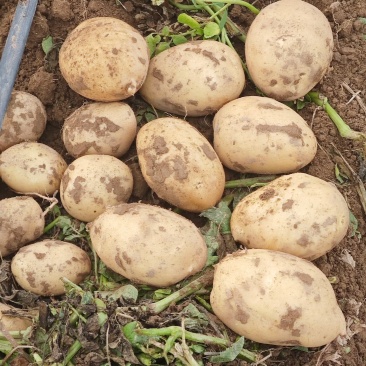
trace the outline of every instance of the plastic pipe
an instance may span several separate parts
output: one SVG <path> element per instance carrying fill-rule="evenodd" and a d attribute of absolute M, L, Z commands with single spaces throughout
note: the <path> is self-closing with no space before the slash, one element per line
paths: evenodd
<path fill-rule="evenodd" d="M 38 0 L 20 0 L 18 3 L 5 45 L 0 62 L 0 128 L 1 128 L 16 78 L 30 29 L 37 6 Z"/>

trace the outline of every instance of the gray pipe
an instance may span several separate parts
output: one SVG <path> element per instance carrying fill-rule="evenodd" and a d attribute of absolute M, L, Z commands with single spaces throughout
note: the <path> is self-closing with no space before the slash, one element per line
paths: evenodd
<path fill-rule="evenodd" d="M 3 121 L 11 95 L 18 71 L 30 29 L 37 6 L 38 0 L 20 0 L 18 3 L 2 55 L 0 63 L 0 129 L 2 126 Z"/>

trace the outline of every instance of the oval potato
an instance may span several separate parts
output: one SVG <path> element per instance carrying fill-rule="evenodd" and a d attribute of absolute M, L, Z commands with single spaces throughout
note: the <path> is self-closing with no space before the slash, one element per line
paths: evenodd
<path fill-rule="evenodd" d="M 326 276 L 314 265 L 310 262 L 287 253 L 258 249 L 250 249 L 246 251 L 240 251 L 227 256 L 215 266 L 213 286 L 210 297 L 212 309 L 222 322 L 238 334 L 257 342 L 282 346 L 293 346 L 316 347 L 322 346 L 331 342 L 339 335 L 345 335 L 346 329 L 346 324 L 344 316 L 338 305 L 332 286 Z"/>
<path fill-rule="evenodd" d="M 223 167 L 213 148 L 205 137 L 187 122 L 177 118 L 166 117 L 154 120 L 144 125 L 137 134 L 136 144 L 138 157 L 142 173 L 148 185 L 160 198 L 184 210 L 195 212 L 199 212 L 214 206 L 221 198 L 224 190 L 225 178 Z"/>
<path fill-rule="evenodd" d="M 9 332 L 14 331 L 21 331 L 25 330 L 32 325 L 32 321 L 28 317 L 24 317 L 19 315 L 16 315 L 19 309 L 13 307 L 2 303 L 0 303 L 0 321 L 2 326 L 5 330 Z M 10 312 L 9 314 L 5 314 L 5 312 Z"/>
<path fill-rule="evenodd" d="M 131 204 L 120 204 L 110 208 L 89 225 L 90 236 L 94 249 L 103 262 L 114 271 L 135 282 L 160 287 L 170 286 L 200 271 L 207 262 L 207 247 L 203 237 L 197 227 L 189 220 L 171 211 L 155 206 L 139 203 Z"/>
<path fill-rule="evenodd" d="M 50 296 L 59 295 L 65 293 L 64 284 L 60 277 L 64 277 L 76 284 L 81 283 L 89 274 L 91 270 L 91 263 L 87 253 L 76 245 L 70 243 L 57 240 L 46 240 L 23 246 L 13 258 L 11 264 L 11 271 L 16 281 L 23 289 L 41 296 Z"/>
<path fill-rule="evenodd" d="M 248 69 L 253 81 L 258 88 L 269 97 L 283 101 L 291 101 L 302 97 L 312 89 L 323 77 L 327 71 L 333 56 L 333 48 L 334 44 L 332 30 L 326 17 L 319 9 L 307 2 L 298 0 L 281 0 L 272 3 L 261 10 L 252 23 L 248 31 L 245 46 L 245 56 Z"/>
<path fill-rule="evenodd" d="M 0 201 L 0 255 L 3 257 L 16 252 L 19 248 L 30 242 L 39 238 L 43 233 L 45 224 L 45 220 L 42 209 L 36 201 L 32 197 L 20 196 L 9 198 Z"/>
<path fill-rule="evenodd" d="M 282 251 L 310 260 L 314 260 L 329 251 L 343 239 L 347 232 L 349 224 L 349 210 L 346 202 L 342 195 L 333 184 L 304 173 L 293 173 L 276 179 L 264 187 L 260 188 L 243 198 L 235 208 L 231 218 L 231 228 L 234 239 L 249 248 L 266 249 Z"/>
<path fill-rule="evenodd" d="M 237 53 L 228 46 L 217 41 L 208 40 L 189 42 L 167 49 L 151 59 L 146 79 L 140 90 L 140 94 L 145 100 L 156 108 L 161 110 L 183 116 L 202 116 L 214 113 L 224 104 L 238 97 L 241 93 L 245 84 L 245 77 L 240 58 Z"/>
<path fill-rule="evenodd" d="M 5 150 L 11 146 L 24 141 L 37 141 L 43 133 L 47 122 L 47 116 L 45 108 L 41 101 L 35 96 L 29 93 L 22 91 L 13 91 L 7 109 L 0 132 L 0 152 Z"/>
<path fill-rule="evenodd" d="M 92 100 L 109 102 L 122 100 L 134 95 L 140 88 L 145 80 L 149 64 L 149 52 L 147 44 L 142 35 L 134 28 L 125 22 L 114 17 L 94 17 L 84 21 L 71 31 L 62 45 L 59 54 L 59 65 L 62 74 L 71 89 L 83 96 Z"/>
<path fill-rule="evenodd" d="M 213 121 L 214 135 L 214 148 L 223 164 L 230 169 L 243 173 L 274 174 L 295 172 L 311 162 L 315 156 L 317 149 L 317 141 L 314 134 L 304 119 L 297 113 L 289 107 L 270 98 L 255 96 L 247 96 L 232 101 L 223 106 L 216 114 Z"/>
<path fill-rule="evenodd" d="M 108 103 L 91 103 L 84 105 L 76 110 L 65 120 L 62 131 L 62 138 L 65 146 L 69 154 L 75 158 L 85 155 L 94 154 L 102 154 L 111 155 L 115 157 L 120 157 L 127 152 L 136 136 L 137 128 L 137 123 L 136 118 L 132 109 L 128 104 L 120 102 L 112 102 Z"/>
<path fill-rule="evenodd" d="M 10 188 L 19 193 L 37 193 L 43 195 L 53 195 L 55 191 L 59 189 L 61 178 L 67 166 L 67 164 L 59 153 L 50 147 L 44 144 L 35 142 L 23 142 L 13 146 L 1 153 L 0 160 L 0 164 L 1 178 Z"/>
<path fill-rule="evenodd" d="M 133 185 L 133 176 L 128 166 L 123 162 L 113 156 L 105 155 L 85 155 L 73 161 L 65 171 L 61 181 L 60 190 L 60 195 L 63 206 L 70 215 L 79 220 L 87 222 L 94 220 L 99 215 L 109 206 L 128 201 L 132 193 Z"/>

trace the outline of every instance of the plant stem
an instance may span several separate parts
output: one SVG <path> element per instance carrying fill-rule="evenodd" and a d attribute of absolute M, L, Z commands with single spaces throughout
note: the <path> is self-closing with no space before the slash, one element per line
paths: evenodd
<path fill-rule="evenodd" d="M 331 119 L 337 128 L 341 136 L 345 138 L 357 140 L 361 140 L 366 141 L 366 134 L 356 131 L 352 130 L 332 107 L 328 102 L 327 98 L 322 96 L 317 92 L 309 92 L 306 96 L 310 101 L 323 108 Z"/>
<path fill-rule="evenodd" d="M 218 3 L 234 5 L 238 5 L 246 7 L 249 10 L 256 15 L 261 11 L 249 3 L 244 1 L 238 0 L 202 0 L 202 2 L 207 3 L 213 3 L 217 4 Z"/>
<path fill-rule="evenodd" d="M 65 366 L 69 364 L 73 358 L 82 347 L 82 346 L 79 340 L 75 340 L 75 341 L 69 349 L 65 358 L 64 363 L 63 361 L 63 366 Z"/>
<path fill-rule="evenodd" d="M 225 188 L 237 188 L 250 187 L 254 185 L 262 184 L 267 183 L 277 178 L 277 176 L 273 175 L 267 175 L 269 176 L 257 177 L 249 178 L 245 178 L 237 180 L 227 181 L 225 185 Z"/>

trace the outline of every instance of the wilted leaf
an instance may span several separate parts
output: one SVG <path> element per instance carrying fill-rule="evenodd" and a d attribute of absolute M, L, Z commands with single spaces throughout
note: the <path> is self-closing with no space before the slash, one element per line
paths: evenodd
<path fill-rule="evenodd" d="M 244 337 L 240 337 L 232 346 L 223 351 L 218 354 L 220 355 L 213 356 L 210 358 L 210 362 L 216 363 L 225 362 L 229 362 L 235 360 L 235 359 L 243 348 L 244 344 Z"/>

